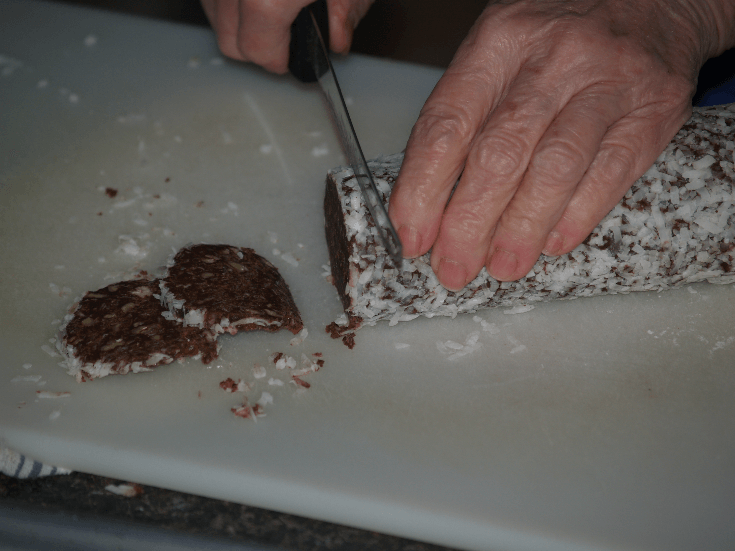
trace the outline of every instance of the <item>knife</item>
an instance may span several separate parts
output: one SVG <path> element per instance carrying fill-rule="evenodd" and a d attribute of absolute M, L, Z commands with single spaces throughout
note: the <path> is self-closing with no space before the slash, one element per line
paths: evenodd
<path fill-rule="evenodd" d="M 402 244 L 391 222 L 366 161 L 358 140 L 330 59 L 325 39 L 329 38 L 327 5 L 326 0 L 318 0 L 303 8 L 291 26 L 291 36 L 289 56 L 289 69 L 296 78 L 305 83 L 318 82 L 330 108 L 349 164 L 352 168 L 371 216 L 380 236 L 383 245 L 399 269 L 402 263 Z"/>

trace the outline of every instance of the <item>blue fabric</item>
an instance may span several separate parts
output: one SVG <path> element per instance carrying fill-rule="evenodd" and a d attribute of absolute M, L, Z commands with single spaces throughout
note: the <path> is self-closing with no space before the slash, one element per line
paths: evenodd
<path fill-rule="evenodd" d="M 734 77 L 720 85 L 712 88 L 703 94 L 702 99 L 696 104 L 699 106 L 708 106 L 735 103 L 735 77 Z"/>

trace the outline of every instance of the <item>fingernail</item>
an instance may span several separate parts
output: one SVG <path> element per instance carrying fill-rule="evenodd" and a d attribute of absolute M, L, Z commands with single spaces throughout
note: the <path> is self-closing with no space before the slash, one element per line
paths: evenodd
<path fill-rule="evenodd" d="M 512 252 L 501 249 L 496 249 L 490 260 L 488 271 L 492 277 L 498 280 L 504 281 L 513 279 L 518 263 L 516 255 Z"/>
<path fill-rule="evenodd" d="M 409 258 L 415 257 L 420 254 L 421 246 L 421 236 L 414 226 L 408 225 L 404 225 L 399 228 L 397 233 L 401 241 L 404 257 Z"/>
<path fill-rule="evenodd" d="M 442 257 L 439 263 L 437 271 L 437 276 L 442 286 L 451 291 L 459 291 L 464 287 L 467 281 L 467 271 L 464 265 L 445 257 Z"/>
<path fill-rule="evenodd" d="M 542 251 L 544 255 L 551 256 L 558 256 L 563 249 L 564 243 L 564 236 L 556 231 L 552 231 L 548 236 L 544 247 Z"/>

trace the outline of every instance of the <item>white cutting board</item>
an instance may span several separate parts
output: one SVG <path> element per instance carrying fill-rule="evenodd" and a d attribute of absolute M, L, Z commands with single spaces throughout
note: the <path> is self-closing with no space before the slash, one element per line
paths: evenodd
<path fill-rule="evenodd" d="M 221 58 L 207 30 L 24 0 L 0 2 L 0 427 L 0 435 L 15 449 L 51 464 L 469 549 L 726 549 L 735 545 L 735 289 L 704 284 L 668 293 L 605 297 L 542 305 L 525 314 L 480 313 L 490 332 L 471 316 L 361 329 L 354 351 L 327 337 L 323 328 L 341 313 L 336 293 L 321 273 L 327 261 L 321 210 L 324 174 L 343 160 L 317 90 Z M 137 269 L 156 270 L 173 250 L 189 242 L 222 242 L 254 248 L 278 266 L 292 290 L 310 334 L 301 345 L 290 346 L 291 334 L 243 334 L 222 339 L 221 357 L 207 368 L 195 360 L 163 367 L 149 373 L 76 384 L 44 350 L 73 299 Z M 368 158 L 401 150 L 422 103 L 441 74 L 437 70 L 355 56 L 335 64 Z M 313 386 L 300 394 L 294 385 L 268 386 L 268 378 L 289 379 L 269 364 L 267 379 L 254 381 L 251 368 L 277 350 L 293 355 L 323 352 L 324 369 L 304 377 Z M 222 392 L 218 383 L 229 376 L 255 382 L 251 403 L 267 390 L 274 399 L 257 423 L 231 415 L 241 396 Z M 436 341 L 463 341 L 478 330 L 482 349 L 452 362 L 438 352 Z M 37 390 L 72 393 L 68 398 L 38 399 Z M 103 193 L 106 186 L 119 190 L 114 199 Z M 285 252 L 298 259 L 297 267 L 282 257 Z M 38 382 L 12 379 L 40 375 Z"/>

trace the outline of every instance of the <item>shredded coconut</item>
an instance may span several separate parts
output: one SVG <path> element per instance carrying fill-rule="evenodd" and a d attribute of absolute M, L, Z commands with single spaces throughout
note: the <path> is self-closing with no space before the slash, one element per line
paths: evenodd
<path fill-rule="evenodd" d="M 256 364 L 253 368 L 253 375 L 255 379 L 261 379 L 265 377 L 267 375 L 265 367 L 262 366 L 258 364 Z"/>
<path fill-rule="evenodd" d="M 260 399 L 256 403 L 262 407 L 265 407 L 266 405 L 273 404 L 273 396 L 268 392 L 263 392 L 262 391 L 261 396 Z"/>
<path fill-rule="evenodd" d="M 295 337 L 290 340 L 290 345 L 292 346 L 296 346 L 300 344 L 305 340 L 308 335 L 308 331 L 306 327 L 304 327 L 300 333 Z"/>

